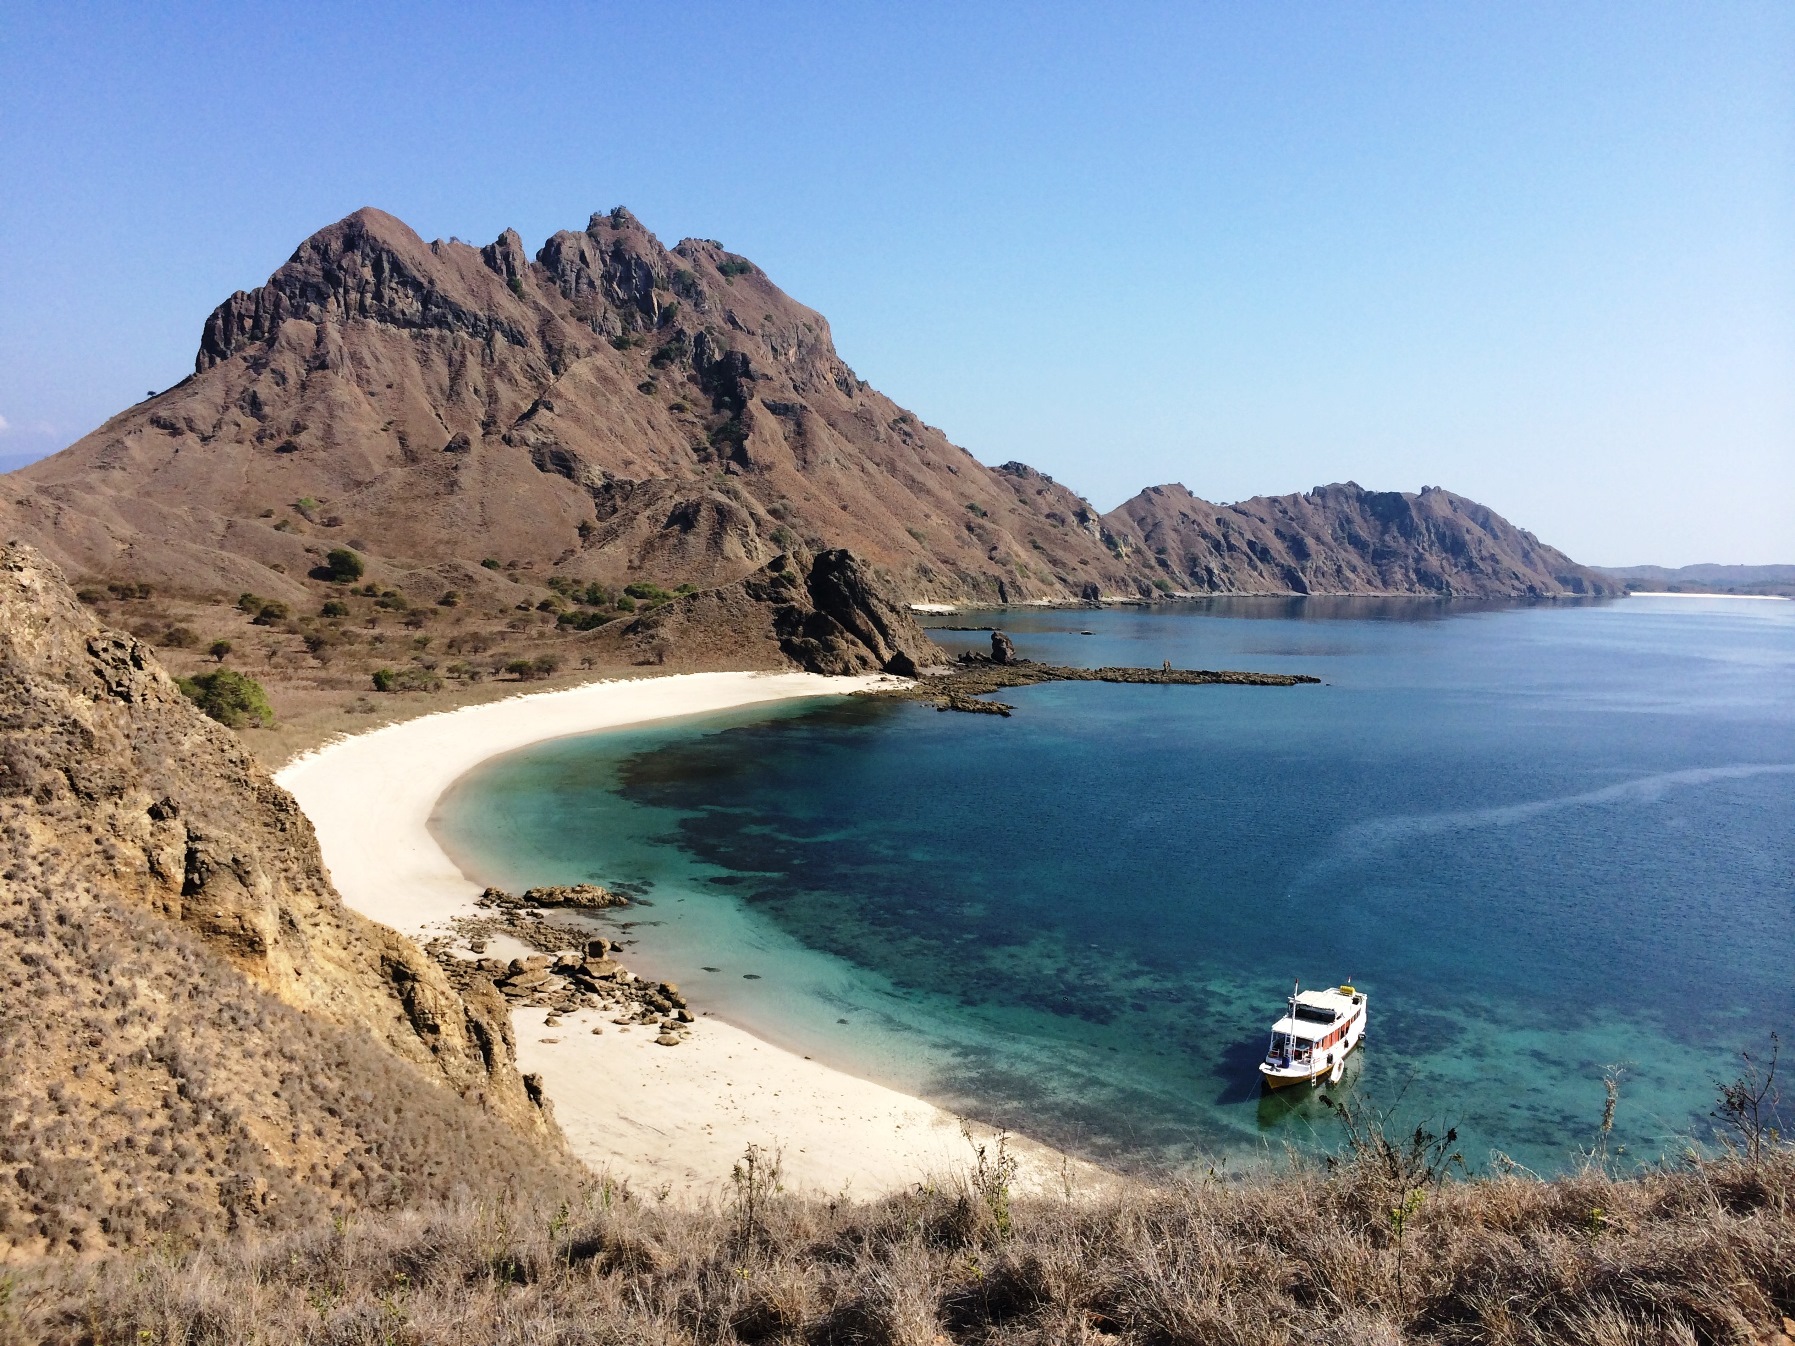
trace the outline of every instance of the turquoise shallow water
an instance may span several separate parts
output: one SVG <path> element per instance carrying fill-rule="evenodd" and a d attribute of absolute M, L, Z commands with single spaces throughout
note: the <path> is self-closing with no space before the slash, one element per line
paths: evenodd
<path fill-rule="evenodd" d="M 1732 1052 L 1795 1026 L 1795 604 L 1635 599 L 1620 603 L 1502 609 L 1416 602 L 1240 600 L 1151 610 L 987 613 L 943 620 L 1002 624 L 1025 655 L 1062 663 L 1234 667 L 1315 673 L 1326 685 L 1283 689 L 1060 684 L 1008 692 L 1013 718 L 943 714 L 912 704 L 832 699 L 553 742 L 487 763 L 442 801 L 438 833 L 476 876 L 510 886 L 589 879 L 634 885 L 649 903 L 621 915 L 634 961 L 686 985 L 700 1004 L 803 1052 L 1102 1158 L 1145 1164 L 1233 1161 L 1337 1138 L 1313 1092 L 1261 1097 L 1253 1068 L 1292 977 L 1320 986 L 1351 976 L 1371 995 L 1371 1037 L 1347 1086 L 1381 1105 L 1458 1125 L 1474 1162 L 1498 1149 L 1536 1168 L 1559 1168 L 1594 1138 L 1606 1064 L 1626 1065 L 1615 1139 L 1645 1157 L 1699 1133 Z M 989 641 L 979 633 L 939 633 L 955 649 Z"/>

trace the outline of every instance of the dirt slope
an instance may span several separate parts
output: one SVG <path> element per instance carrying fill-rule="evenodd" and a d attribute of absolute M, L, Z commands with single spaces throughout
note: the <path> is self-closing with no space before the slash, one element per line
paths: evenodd
<path fill-rule="evenodd" d="M 26 547 L 0 547 L 0 889 L 0 1060 L 0 1246 L 97 1245 L 242 1222 L 285 1224 L 336 1206 L 384 1204 L 410 1194 L 531 1185 L 535 1172 L 567 1171 L 555 1131 L 516 1072 L 508 1018 L 496 992 L 457 993 L 434 963 L 405 939 L 345 909 L 327 879 L 309 823 L 233 735 L 194 710 L 139 641 L 99 626 L 54 570 Z"/>

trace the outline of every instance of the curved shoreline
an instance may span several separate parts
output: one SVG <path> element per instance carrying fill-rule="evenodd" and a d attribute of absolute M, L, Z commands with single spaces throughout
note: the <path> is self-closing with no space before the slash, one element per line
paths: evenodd
<path fill-rule="evenodd" d="M 963 1167 L 971 1155 L 955 1118 L 926 1101 L 817 1063 L 713 1017 L 702 1016 L 690 1041 L 674 1049 L 654 1045 L 651 1032 L 614 1026 L 593 1011 L 570 1015 L 549 1029 L 542 1011 L 523 1009 L 513 1015 L 520 1069 L 540 1074 L 570 1147 L 587 1164 L 654 1191 L 699 1200 L 719 1192 L 747 1144 L 782 1150 L 787 1186 L 866 1197 Z M 796 698 L 845 695 L 890 681 L 882 677 L 830 678 L 804 673 L 709 673 L 591 683 L 432 714 L 335 740 L 283 766 L 275 781 L 294 795 L 313 826 L 331 878 L 348 906 L 415 939 L 447 931 L 452 918 L 472 914 L 481 890 L 440 846 L 428 825 L 440 798 L 457 780 L 490 758 L 546 740 Z M 1029 1141 L 1018 1142 L 1029 1186 L 1058 1185 L 1064 1172 L 1090 1179 L 1098 1172 Z"/>

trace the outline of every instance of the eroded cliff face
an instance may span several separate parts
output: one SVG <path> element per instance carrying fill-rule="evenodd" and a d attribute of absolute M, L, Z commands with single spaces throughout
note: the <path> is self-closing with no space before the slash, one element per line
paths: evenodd
<path fill-rule="evenodd" d="M 892 586 L 851 553 L 836 548 L 813 556 L 800 552 L 778 555 L 760 569 L 736 583 L 689 595 L 592 638 L 595 644 L 628 652 L 639 662 L 689 661 L 716 647 L 734 650 L 737 658 L 768 669 L 788 662 L 808 671 L 837 676 L 884 672 L 913 677 L 920 669 L 948 663 L 948 655 L 930 640 Z"/>
<path fill-rule="evenodd" d="M 335 1204 L 386 1200 L 407 1186 L 446 1192 L 452 1170 L 469 1182 L 526 1181 L 532 1168 L 558 1165 L 558 1136 L 517 1075 L 506 1009 L 489 987 L 459 994 L 430 959 L 400 936 L 347 910 L 330 887 L 308 820 L 230 733 L 195 711 L 138 640 L 98 626 L 55 570 L 27 547 L 0 546 L 0 974 L 6 983 L 0 1023 L 7 1069 L 0 1081 L 0 1241 L 97 1243 Z M 443 1148 L 457 1144 L 482 1161 L 490 1178 Z"/>

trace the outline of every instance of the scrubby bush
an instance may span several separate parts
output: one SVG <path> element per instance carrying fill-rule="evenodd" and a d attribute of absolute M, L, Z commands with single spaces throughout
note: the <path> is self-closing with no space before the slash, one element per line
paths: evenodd
<path fill-rule="evenodd" d="M 221 663 L 233 650 L 233 643 L 227 639 L 214 640 L 208 648 L 208 652 L 215 662 Z"/>
<path fill-rule="evenodd" d="M 325 602 L 322 606 L 320 615 L 325 618 L 340 618 L 349 616 L 351 612 L 349 605 L 344 601 L 332 599 Z"/>
<path fill-rule="evenodd" d="M 443 681 L 431 668 L 419 667 L 410 667 L 397 670 L 382 667 L 372 674 L 372 685 L 377 692 L 390 693 L 419 691 L 426 692 L 440 690 Z"/>
<path fill-rule="evenodd" d="M 495 571 L 502 568 L 500 561 L 495 558 L 488 557 L 481 560 L 480 565 L 484 568 Z"/>
<path fill-rule="evenodd" d="M 231 728 L 272 725 L 274 717 L 264 689 L 255 679 L 233 669 L 220 668 L 213 671 L 176 679 L 181 691 L 211 718 Z"/>
<path fill-rule="evenodd" d="M 271 626 L 287 619 L 289 612 L 288 605 L 277 600 L 267 600 L 261 604 L 252 620 L 254 625 Z"/>
<path fill-rule="evenodd" d="M 559 670 L 560 662 L 555 656 L 544 655 L 531 659 L 518 659 L 509 661 L 503 665 L 502 671 L 513 675 L 523 681 L 537 680 L 549 677 Z"/>
<path fill-rule="evenodd" d="M 345 584 L 350 584 L 362 578 L 365 572 L 364 560 L 353 550 L 348 548 L 334 548 L 327 553 L 326 562 L 334 582 Z"/>
<path fill-rule="evenodd" d="M 161 643 L 171 648 L 190 648 L 197 645 L 199 637 L 192 629 L 183 625 L 172 625 L 165 631 Z"/>
<path fill-rule="evenodd" d="M 562 612 L 557 618 L 557 625 L 563 628 L 580 631 L 592 630 L 614 618 L 612 613 L 600 610 L 589 610 L 581 612 L 572 611 Z"/>

